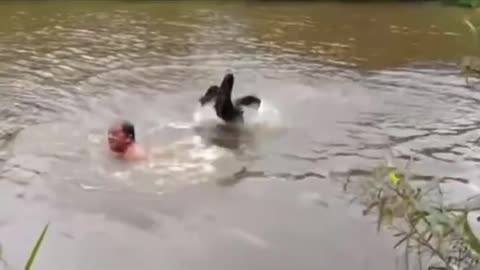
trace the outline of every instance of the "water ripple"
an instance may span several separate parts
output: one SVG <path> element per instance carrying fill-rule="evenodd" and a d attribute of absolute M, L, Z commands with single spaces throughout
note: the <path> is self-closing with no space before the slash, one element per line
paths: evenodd
<path fill-rule="evenodd" d="M 448 61 L 452 55 L 440 52 L 447 60 L 439 62 L 431 62 L 439 58 L 433 49 L 423 52 L 430 62 L 415 54 L 419 44 L 418 35 L 427 34 L 425 38 L 440 46 L 451 46 L 451 36 L 459 31 L 438 26 L 428 29 L 398 22 L 378 23 L 383 18 L 371 14 L 362 24 L 367 31 L 360 35 L 358 18 L 347 18 L 340 23 L 328 20 L 331 11 L 293 13 L 287 10 L 265 14 L 257 10 L 203 7 L 195 9 L 165 11 L 164 16 L 145 9 L 118 9 L 81 13 L 73 11 L 60 11 L 47 16 L 12 13 L 0 31 L 2 65 L 0 69 L 0 114 L 3 118 L 0 134 L 3 148 L 12 144 L 8 139 L 10 135 L 39 124 L 58 121 L 76 122 L 77 133 L 96 140 L 85 144 L 70 141 L 70 137 L 80 139 L 65 131 L 57 140 L 64 140 L 75 146 L 84 145 L 83 151 L 74 147 L 47 158 L 72 162 L 84 154 L 94 159 L 100 154 L 94 151 L 102 141 L 105 125 L 113 118 L 122 116 L 134 119 L 141 134 L 156 135 L 160 138 L 152 140 L 161 145 L 178 136 L 198 136 L 191 128 L 198 97 L 209 85 L 218 84 L 225 71 L 236 73 L 235 95 L 256 93 L 280 113 L 279 122 L 288 127 L 282 135 L 248 142 L 247 150 L 239 149 L 247 144 L 242 141 L 218 139 L 222 134 L 202 138 L 207 145 L 226 148 L 237 155 L 231 164 L 247 166 L 246 172 L 230 175 L 235 169 L 227 169 L 226 184 L 249 178 L 277 178 L 295 180 L 311 178 L 324 179 L 333 171 L 361 174 L 383 159 L 388 148 L 393 150 L 399 160 L 413 159 L 421 167 L 416 178 L 425 180 L 437 177 L 448 179 L 470 179 L 479 160 L 477 141 L 479 93 L 466 86 L 457 66 Z M 188 167 L 192 172 L 188 177 L 205 179 L 194 168 Z M 180 161 L 172 161 L 169 166 L 181 170 Z M 1 162 L 13 166 L 16 156 Z M 87 186 L 97 186 L 87 181 L 81 183 Z M 382 36 L 386 44 L 377 41 Z M 172 123 L 187 123 L 181 127 Z M 440 25 L 439 21 L 428 25 Z"/>

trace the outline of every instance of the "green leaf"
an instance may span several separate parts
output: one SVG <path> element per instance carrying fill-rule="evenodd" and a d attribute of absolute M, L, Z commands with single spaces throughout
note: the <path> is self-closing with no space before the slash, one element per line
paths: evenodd
<path fill-rule="evenodd" d="M 384 216 L 384 212 L 386 200 L 387 199 L 381 198 L 379 204 L 378 218 L 377 223 L 377 232 L 379 232 L 381 228 L 382 223 Z"/>
<path fill-rule="evenodd" d="M 416 224 L 421 220 L 429 221 L 428 220 L 428 216 L 430 215 L 427 211 L 421 210 L 414 210 L 414 211 L 411 217 L 411 220 L 414 225 L 418 225 Z"/>
<path fill-rule="evenodd" d="M 35 259 L 41 245 L 43 241 L 45 235 L 48 229 L 49 225 L 49 223 L 47 223 L 44 228 L 40 236 L 37 240 L 25 267 L 25 270 L 30 270 L 33 263 Z"/>
<path fill-rule="evenodd" d="M 445 214 L 441 213 L 433 213 L 427 218 L 429 219 L 431 231 L 437 235 L 438 236 L 442 236 L 446 235 L 450 228 L 450 223 L 448 218 Z"/>
<path fill-rule="evenodd" d="M 392 171 L 391 173 L 390 171 L 389 178 L 391 182 L 394 186 L 397 186 L 401 180 L 401 179 L 397 174 L 395 171 Z"/>
<path fill-rule="evenodd" d="M 392 209 L 385 208 L 383 211 L 383 216 L 382 218 L 384 223 L 388 225 L 392 225 L 393 223 L 393 213 Z"/>
<path fill-rule="evenodd" d="M 475 251 L 477 255 L 480 255 L 480 242 L 473 232 L 471 228 L 467 218 L 467 214 L 465 213 L 463 217 L 463 225 L 464 237 L 467 244 L 468 244 L 471 249 Z"/>

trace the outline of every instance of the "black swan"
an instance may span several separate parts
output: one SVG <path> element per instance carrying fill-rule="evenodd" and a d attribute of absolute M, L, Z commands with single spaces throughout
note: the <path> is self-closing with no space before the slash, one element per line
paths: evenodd
<path fill-rule="evenodd" d="M 233 103 L 231 96 L 234 82 L 234 78 L 233 74 L 227 73 L 224 77 L 220 87 L 216 85 L 209 87 L 206 92 L 199 100 L 200 104 L 203 106 L 211 101 L 215 102 L 214 106 L 217 116 L 227 123 L 244 123 L 243 114 L 243 110 L 242 106 L 253 106 L 258 109 L 260 105 L 261 101 L 257 96 L 249 95 L 234 99 Z"/>

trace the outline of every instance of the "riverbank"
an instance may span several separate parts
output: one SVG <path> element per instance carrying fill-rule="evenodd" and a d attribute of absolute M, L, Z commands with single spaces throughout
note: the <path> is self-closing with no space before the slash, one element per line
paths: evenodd
<path fill-rule="evenodd" d="M 443 3 L 449 5 L 465 7 L 472 8 L 480 6 L 480 0 L 386 0 L 388 1 L 382 0 L 238 0 L 218 1 L 211 1 L 213 2 L 217 2 L 220 4 L 227 2 L 250 2 L 269 3 L 273 4 L 278 3 L 297 3 L 295 4 L 307 3 L 335 2 L 342 3 L 375 3 L 382 2 L 380 3 L 390 2 L 407 3 L 436 2 Z M 145 2 L 191 2 L 191 0 L 109 0 L 107 1 L 118 2 L 140 3 Z M 26 3 L 31 2 L 32 4 L 36 3 L 47 2 L 47 0 L 42 1 L 24 0 L 7 0 L 1 2 L 24 2 Z"/>

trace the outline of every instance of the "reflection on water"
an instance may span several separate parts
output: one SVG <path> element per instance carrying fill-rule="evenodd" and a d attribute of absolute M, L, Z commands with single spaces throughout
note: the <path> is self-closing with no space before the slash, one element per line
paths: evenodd
<path fill-rule="evenodd" d="M 478 156 L 479 93 L 467 86 L 456 64 L 463 56 L 477 53 L 467 29 L 462 23 L 463 18 L 474 11 L 432 4 L 377 3 L 367 4 L 305 3 L 270 3 L 156 2 L 36 2 L 0 2 L 0 93 L 0 148 L 2 205 L 12 205 L 0 218 L 32 232 L 36 229 L 19 224 L 18 213 L 24 210 L 39 223 L 37 211 L 73 226 L 61 235 L 95 240 L 83 218 L 95 224 L 108 224 L 117 233 L 132 232 L 151 247 L 169 231 L 158 230 L 159 223 L 186 226 L 187 236 L 196 235 L 190 225 L 205 233 L 209 226 L 170 221 L 172 217 L 198 218 L 181 206 L 189 188 L 199 188 L 193 194 L 205 201 L 212 191 L 205 191 L 199 182 L 233 188 L 243 180 L 328 182 L 332 176 L 363 176 L 392 150 L 395 161 L 401 163 L 413 157 L 416 180 L 429 180 L 438 177 L 456 184 L 469 183 L 468 192 L 476 191 Z M 224 219 L 230 218 L 229 206 L 239 210 L 235 226 L 224 228 L 223 235 L 267 249 L 272 245 L 261 237 L 282 241 L 300 233 L 292 224 L 273 236 L 248 221 L 262 215 L 261 224 L 270 227 L 269 217 L 280 210 L 274 206 L 282 200 L 265 191 L 256 202 L 267 205 L 252 216 L 248 207 L 234 207 L 246 203 L 254 191 L 247 196 L 231 190 L 231 202 L 226 195 L 208 207 L 225 204 Z M 228 71 L 236 75 L 234 97 L 253 93 L 264 101 L 258 111 L 247 111 L 247 126 L 239 128 L 224 126 L 209 108 L 199 109 L 198 99 L 212 83 L 218 82 Z M 131 164 L 111 159 L 105 145 L 106 127 L 117 118 L 126 118 L 135 123 L 139 142 L 152 152 L 150 161 Z M 226 249 L 232 254 L 247 252 L 239 242 L 209 241 L 216 253 Z M 159 205 L 158 198 L 176 193 L 170 207 Z M 198 246 L 185 261 L 198 262 L 203 237 Z M 281 260 L 290 251 L 279 246 L 271 261 Z M 9 254 L 19 263 L 23 247 L 13 246 Z M 320 264 L 307 255 L 301 269 L 309 269 Z M 260 236 L 252 236 L 241 227 L 253 226 Z M 286 224 L 289 214 L 275 216 L 277 223 Z M 108 250 L 104 264 L 111 267 L 113 250 Z M 178 261 L 165 259 L 176 269 L 196 264 L 177 265 Z M 218 260 L 216 269 L 224 269 L 228 260 Z M 159 212 L 167 216 L 160 222 L 153 217 Z M 311 251 L 322 246 L 319 241 L 311 244 Z M 16 244 L 23 241 L 1 236 Z M 108 236 L 108 249 L 115 248 Z M 304 226 L 302 211 L 298 226 Z M 89 217 L 75 216 L 78 210 Z M 92 268 L 102 268 L 101 264 L 87 265 Z M 288 205 L 288 209 L 295 212 L 297 206 Z M 202 204 L 194 200 L 186 200 L 193 204 Z M 149 253 L 150 262 L 157 257 Z M 186 236 L 174 230 L 179 238 Z M 180 249 L 183 245 L 171 240 Z M 88 261 L 95 261 L 89 252 Z"/>

